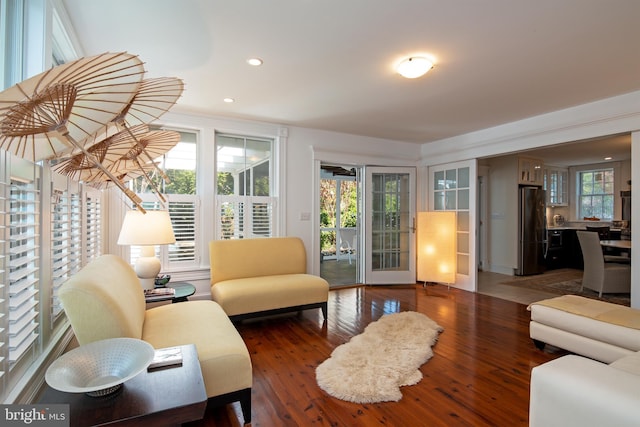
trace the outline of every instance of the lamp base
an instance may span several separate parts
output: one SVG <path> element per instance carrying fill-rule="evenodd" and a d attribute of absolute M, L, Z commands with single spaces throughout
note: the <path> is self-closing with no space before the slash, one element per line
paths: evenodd
<path fill-rule="evenodd" d="M 141 284 L 142 289 L 146 290 L 155 288 L 155 276 L 152 278 L 143 278 L 139 277 Z"/>
<path fill-rule="evenodd" d="M 155 279 L 161 269 L 161 264 L 159 259 L 155 257 L 152 251 L 150 256 L 145 256 L 145 250 L 149 247 L 153 251 L 153 246 L 148 247 L 143 247 L 141 255 L 137 260 L 135 266 L 135 271 L 140 280 L 143 289 L 153 289 L 155 286 Z"/>

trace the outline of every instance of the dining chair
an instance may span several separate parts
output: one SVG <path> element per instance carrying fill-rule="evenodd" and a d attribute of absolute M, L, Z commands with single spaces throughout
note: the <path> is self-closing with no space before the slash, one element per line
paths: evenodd
<path fill-rule="evenodd" d="M 607 247 L 603 247 L 602 250 L 604 254 L 604 258 L 605 262 L 626 263 L 630 263 L 630 257 L 628 256 L 622 255 L 621 251 L 613 248 Z M 597 232 L 600 240 L 609 240 L 611 237 L 610 230 L 610 226 L 586 226 L 586 231 Z"/>
<path fill-rule="evenodd" d="M 599 293 L 599 298 L 604 293 L 630 293 L 631 283 L 631 267 L 629 264 L 611 263 L 605 263 L 600 240 L 597 233 L 590 231 L 576 231 L 582 251 L 584 263 L 584 267 L 582 283 L 582 288 L 587 288 L 595 291 Z"/>

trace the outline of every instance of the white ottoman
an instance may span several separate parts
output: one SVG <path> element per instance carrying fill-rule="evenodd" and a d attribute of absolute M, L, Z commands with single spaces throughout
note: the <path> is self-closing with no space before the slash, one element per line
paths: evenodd
<path fill-rule="evenodd" d="M 609 363 L 640 350 L 640 310 L 574 295 L 566 295 L 533 303 L 527 307 L 531 312 L 530 335 L 537 347 L 541 349 L 548 344 L 607 363 Z"/>

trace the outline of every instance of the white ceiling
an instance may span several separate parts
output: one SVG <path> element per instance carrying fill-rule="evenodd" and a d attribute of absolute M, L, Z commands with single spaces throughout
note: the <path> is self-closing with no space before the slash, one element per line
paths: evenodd
<path fill-rule="evenodd" d="M 63 0 L 85 56 L 110 51 L 126 51 L 139 55 L 145 61 L 148 77 L 175 76 L 184 79 L 187 88 L 174 110 L 250 119 L 418 143 L 429 142 L 629 92 L 640 90 L 640 1 L 636 0 L 448 0 Z M 434 55 L 437 66 L 421 79 L 406 80 L 395 73 L 393 67 L 400 58 L 421 53 Z M 245 59 L 256 56 L 264 60 L 263 67 L 249 67 Z M 237 100 L 232 104 L 223 103 L 225 96 Z"/>

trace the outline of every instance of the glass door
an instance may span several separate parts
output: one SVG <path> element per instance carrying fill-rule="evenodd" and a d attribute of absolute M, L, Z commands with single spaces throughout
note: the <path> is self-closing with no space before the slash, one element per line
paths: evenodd
<path fill-rule="evenodd" d="M 452 286 L 462 289 L 475 292 L 477 287 L 476 240 L 476 217 L 477 165 L 475 160 L 440 165 L 429 168 L 429 175 L 431 183 L 430 190 L 430 206 L 432 211 L 456 211 L 457 225 L 456 235 L 457 243 L 457 269 L 456 282 Z"/>
<path fill-rule="evenodd" d="M 366 265 L 364 282 L 368 284 L 412 284 L 416 282 L 415 257 L 415 168 L 403 167 L 367 167 L 365 185 L 365 206 Z"/>

